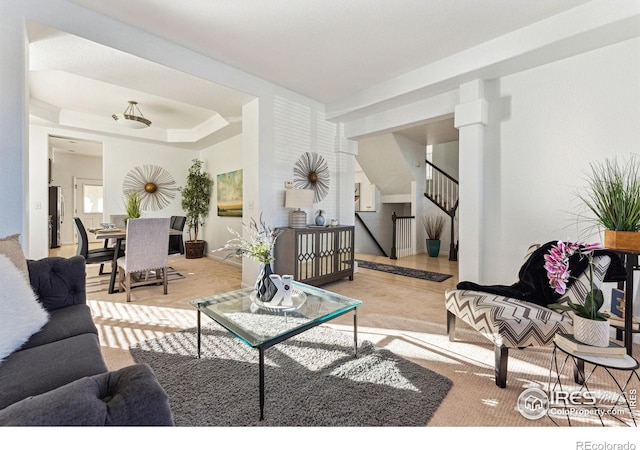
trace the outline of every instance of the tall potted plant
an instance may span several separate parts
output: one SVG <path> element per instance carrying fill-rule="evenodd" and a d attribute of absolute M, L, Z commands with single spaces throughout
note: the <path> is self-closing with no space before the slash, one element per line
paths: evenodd
<path fill-rule="evenodd" d="M 182 193 L 182 200 L 181 205 L 186 214 L 186 222 L 188 226 L 189 234 L 190 239 L 184 242 L 185 246 L 185 256 L 187 259 L 200 258 L 204 256 L 205 240 L 198 240 L 200 227 L 204 225 L 204 220 L 208 214 L 212 187 L 213 182 L 208 173 L 205 172 L 202 167 L 203 161 L 198 159 L 194 159 L 188 173 L 186 185 L 177 189 Z M 191 233 L 193 229 L 193 240 Z"/>
<path fill-rule="evenodd" d="M 616 159 L 606 159 L 602 162 L 590 164 L 591 170 L 587 175 L 588 189 L 577 194 L 584 203 L 593 216 L 589 218 L 595 226 L 604 228 L 604 246 L 608 248 L 626 250 L 640 250 L 640 159 L 637 154 L 633 154 L 623 165 Z"/>
<path fill-rule="evenodd" d="M 426 215 L 422 218 L 427 236 L 426 243 L 428 255 L 432 257 L 437 257 L 439 254 L 441 241 L 440 239 L 445 223 L 444 217 L 440 215 Z"/>

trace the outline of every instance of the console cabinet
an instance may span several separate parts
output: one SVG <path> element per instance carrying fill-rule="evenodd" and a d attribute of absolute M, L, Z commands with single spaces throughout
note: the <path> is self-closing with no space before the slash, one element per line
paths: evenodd
<path fill-rule="evenodd" d="M 295 280 L 312 285 L 317 286 L 347 277 L 352 281 L 354 274 L 354 226 L 282 228 L 276 242 L 274 253 L 275 260 L 273 264 L 274 272 L 278 274 L 292 274 Z"/>

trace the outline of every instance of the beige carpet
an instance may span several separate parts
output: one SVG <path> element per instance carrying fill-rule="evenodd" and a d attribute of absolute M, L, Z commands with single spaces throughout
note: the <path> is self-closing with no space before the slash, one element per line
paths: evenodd
<path fill-rule="evenodd" d="M 555 426 L 547 417 L 537 420 L 526 420 L 516 409 L 518 396 L 527 387 L 546 387 L 549 378 L 550 348 L 510 350 L 508 384 L 506 390 L 495 387 L 493 375 L 494 351 L 489 342 L 464 324 L 458 322 L 456 342 L 450 343 L 446 336 L 443 291 L 457 283 L 457 264 L 448 261 L 446 257 L 432 258 L 423 255 L 394 261 L 385 258 L 357 255 L 371 260 L 455 275 L 442 283 L 421 280 L 364 269 L 359 270 L 353 281 L 346 280 L 324 285 L 326 289 L 362 300 L 363 304 L 358 310 L 359 338 L 368 340 L 447 377 L 453 381 L 453 387 L 427 425 L 433 427 L 467 426 L 482 427 L 506 426 L 513 427 Z M 169 283 L 169 295 L 163 296 L 161 287 L 143 287 L 134 290 L 131 303 L 126 303 L 124 294 L 107 294 L 106 290 L 92 292 L 88 297 L 100 331 L 104 354 L 110 369 L 133 363 L 128 347 L 134 343 L 194 326 L 197 314 L 187 303 L 194 298 L 240 288 L 240 269 L 208 258 L 193 260 L 174 255 L 169 263 L 186 277 Z M 328 323 L 336 329 L 351 333 L 353 320 L 349 314 Z M 613 387 L 600 376 L 592 382 L 592 387 L 607 390 Z M 587 419 L 572 425 L 599 425 L 599 421 Z M 88 269 L 90 279 L 97 277 L 97 266 Z M 637 344 L 633 356 L 639 357 Z"/>

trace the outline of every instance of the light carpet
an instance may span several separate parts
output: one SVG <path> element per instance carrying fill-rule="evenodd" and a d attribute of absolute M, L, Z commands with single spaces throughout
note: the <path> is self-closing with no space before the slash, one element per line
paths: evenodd
<path fill-rule="evenodd" d="M 182 426 L 425 426 L 453 384 L 449 379 L 365 341 L 359 344 L 358 358 L 354 358 L 353 335 L 322 326 L 307 331 L 265 351 L 265 421 L 259 421 L 258 351 L 246 345 L 216 324 L 208 323 L 203 326 L 201 359 L 197 359 L 197 330 L 193 328 L 135 344 L 129 349 L 135 361 L 149 364 L 168 394 L 176 425 Z"/>

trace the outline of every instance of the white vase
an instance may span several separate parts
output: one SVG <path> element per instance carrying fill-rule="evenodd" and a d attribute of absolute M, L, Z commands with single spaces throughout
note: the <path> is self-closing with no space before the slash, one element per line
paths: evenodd
<path fill-rule="evenodd" d="M 593 320 L 574 315 L 573 318 L 573 326 L 574 336 L 577 340 L 586 344 L 598 347 L 606 347 L 609 345 L 610 333 L 610 324 L 608 320 L 604 321 Z"/>

